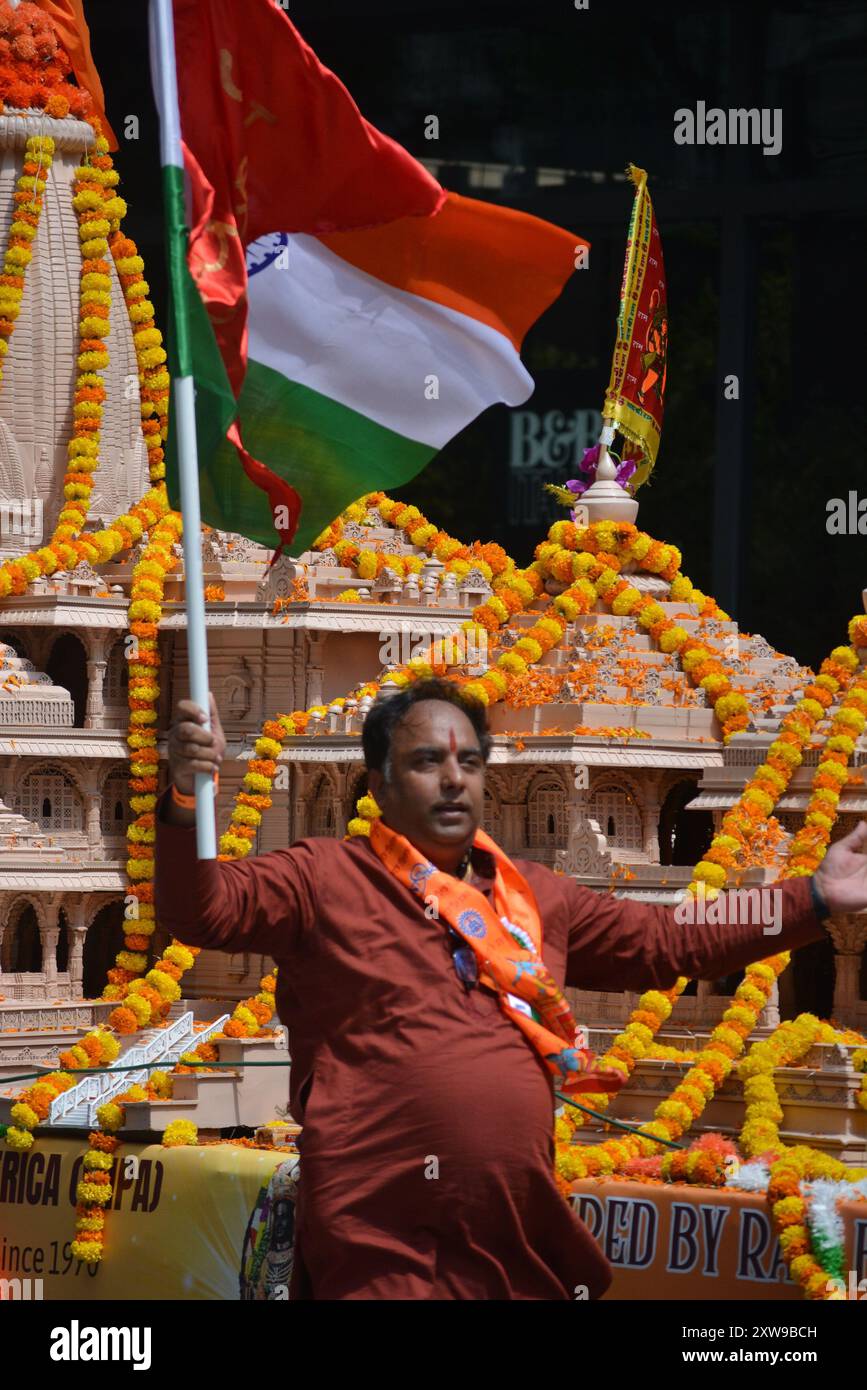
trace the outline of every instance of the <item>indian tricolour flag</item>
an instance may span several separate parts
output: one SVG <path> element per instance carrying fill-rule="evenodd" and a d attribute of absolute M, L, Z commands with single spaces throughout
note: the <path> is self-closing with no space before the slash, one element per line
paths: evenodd
<path fill-rule="evenodd" d="M 319 64 L 282 9 L 268 0 L 174 1 L 184 159 L 192 194 L 190 243 L 173 259 L 178 367 L 196 377 L 202 516 L 211 524 L 275 546 L 279 538 L 298 554 L 352 500 L 368 490 L 396 487 L 414 477 L 446 443 L 491 404 L 520 405 L 534 386 L 520 359 L 521 339 L 560 292 L 587 244 L 575 235 L 525 214 L 445 192 L 413 157 L 367 123 L 338 79 Z M 178 245 L 183 233 L 182 171 L 168 169 L 165 182 Z M 167 485 L 173 502 L 178 496 L 177 473 L 170 441 Z"/>

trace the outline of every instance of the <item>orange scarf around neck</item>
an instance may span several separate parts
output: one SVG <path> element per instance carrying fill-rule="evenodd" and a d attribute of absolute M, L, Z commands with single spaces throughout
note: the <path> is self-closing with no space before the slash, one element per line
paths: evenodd
<path fill-rule="evenodd" d="M 434 898 L 438 917 L 443 919 L 471 946 L 479 962 L 480 982 L 496 992 L 503 1012 L 523 1033 L 565 1092 L 587 1090 L 612 1092 L 616 1087 L 608 1073 L 603 1084 L 592 1074 L 593 1054 L 576 1045 L 577 1027 L 565 996 L 542 961 L 542 927 L 536 903 L 528 883 L 503 851 L 481 830 L 477 830 L 473 847 L 487 851 L 496 862 L 492 905 L 479 890 L 438 869 L 403 836 L 377 819 L 371 826 L 370 845 L 387 869 L 419 898 L 421 904 Z"/>

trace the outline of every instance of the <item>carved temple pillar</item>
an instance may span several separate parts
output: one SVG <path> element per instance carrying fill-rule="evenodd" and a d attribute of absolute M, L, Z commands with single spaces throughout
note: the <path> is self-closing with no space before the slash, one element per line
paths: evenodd
<path fill-rule="evenodd" d="M 778 1027 L 781 1021 L 779 991 L 778 983 L 775 979 L 770 992 L 767 1004 L 762 1010 L 757 1021 L 757 1028 L 773 1030 Z"/>
<path fill-rule="evenodd" d="M 54 995 L 52 987 L 56 984 L 57 974 L 56 957 L 59 934 L 59 926 L 45 928 L 42 933 L 43 965 L 43 974 L 48 994 Z"/>
<path fill-rule="evenodd" d="M 827 926 L 835 951 L 835 984 L 833 1004 L 833 1016 L 840 1022 L 854 1021 L 855 1006 L 859 1003 L 859 981 L 861 956 L 867 943 L 867 913 L 840 915 L 829 920 Z"/>
<path fill-rule="evenodd" d="M 87 696 L 84 721 L 84 728 L 101 728 L 105 726 L 104 688 L 107 662 L 109 638 L 92 636 L 88 645 L 86 666 L 87 676 Z"/>
<path fill-rule="evenodd" d="M 94 849 L 99 847 L 101 840 L 101 796 L 98 791 L 91 789 L 85 793 L 86 819 L 86 830 L 89 846 Z"/>
<path fill-rule="evenodd" d="M 660 864 L 659 837 L 659 823 L 660 803 L 656 796 L 650 795 L 646 800 L 643 810 L 643 837 L 644 853 L 649 863 Z"/>
<path fill-rule="evenodd" d="M 328 633 L 307 633 L 308 647 L 307 655 L 305 708 L 324 703 L 323 698 L 324 674 L 324 649 Z"/>
<path fill-rule="evenodd" d="M 69 951 L 68 962 L 70 998 L 79 998 L 83 993 L 83 952 L 87 928 L 85 924 L 85 908 L 83 898 L 70 898 L 64 906 L 67 914 Z"/>
<path fill-rule="evenodd" d="M 88 686 L 84 722 L 84 728 L 103 728 L 105 724 L 104 685 L 107 663 L 106 659 L 89 659 L 86 664 Z"/>
<path fill-rule="evenodd" d="M 71 997 L 78 998 L 83 994 L 83 953 L 86 934 L 86 928 L 82 926 L 78 928 L 70 926 L 69 931 L 69 984 Z"/>

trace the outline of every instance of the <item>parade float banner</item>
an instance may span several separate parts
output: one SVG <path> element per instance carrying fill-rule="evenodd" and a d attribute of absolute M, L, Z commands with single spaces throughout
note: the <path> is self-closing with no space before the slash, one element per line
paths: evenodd
<path fill-rule="evenodd" d="M 100 1264 L 89 1266 L 71 1257 L 70 1244 L 75 1234 L 75 1194 L 86 1140 L 40 1135 L 31 1151 L 4 1149 L 0 1161 L 0 1299 L 91 1300 L 235 1300 L 259 1297 L 265 1276 L 271 1281 L 271 1297 L 287 1298 L 295 1222 L 291 1183 L 279 1180 L 298 1162 L 285 1153 L 230 1145 L 175 1147 L 124 1142 L 115 1165 L 113 1201 L 106 1207 L 105 1254 Z"/>
<path fill-rule="evenodd" d="M 655 463 L 661 435 L 667 370 L 668 328 L 667 290 L 661 241 L 647 185 L 646 172 L 630 164 L 628 172 L 636 188 L 628 238 L 611 375 L 604 402 L 603 416 L 614 423 L 634 449 L 624 448 L 623 458 L 634 457 L 639 464 L 631 483 L 634 490 L 648 479 Z"/>
<path fill-rule="evenodd" d="M 719 1301 L 804 1299 L 801 1289 L 790 1279 L 772 1227 L 766 1196 L 734 1190 L 582 1179 L 572 1185 L 574 1210 L 586 1223 L 614 1268 L 614 1279 L 606 1299 Z M 860 1297 L 867 1299 L 867 1203 L 852 1201 L 840 1204 L 845 1240 L 847 1286 L 864 1281 Z"/>
<path fill-rule="evenodd" d="M 535 387 L 520 358 L 520 345 L 529 328 L 560 293 L 588 247 L 582 238 L 524 213 L 445 192 L 414 158 L 366 122 L 341 82 L 318 62 L 284 12 L 268 0 L 213 0 L 204 16 L 198 0 L 174 0 L 184 158 L 192 192 L 192 226 L 186 248 L 183 172 L 165 168 L 175 345 L 174 376 L 195 376 L 201 515 L 209 523 L 273 547 L 277 538 L 300 554 L 347 504 L 366 491 L 395 488 L 415 477 L 443 446 L 491 404 L 523 404 Z M 177 506 L 180 494 L 175 435 L 170 426 L 166 478 L 170 501 Z"/>
<path fill-rule="evenodd" d="M 225 1144 L 169 1148 L 125 1142 L 117 1157 L 112 1202 L 106 1209 L 105 1255 L 100 1264 L 88 1266 L 70 1256 L 75 1220 L 75 1195 L 85 1144 L 83 1138 L 41 1137 L 31 1151 L 4 1150 L 0 1159 L 0 1299 L 93 1300 L 196 1300 L 287 1299 L 291 1272 L 298 1159 L 281 1152 Z M 573 1203 L 614 1268 L 614 1279 L 606 1299 L 712 1301 L 802 1299 L 801 1290 L 788 1278 L 763 1196 L 719 1189 L 586 1180 L 573 1183 Z M 850 1297 L 867 1299 L 867 1203 L 842 1202 L 840 1209 L 845 1234 L 846 1282 Z"/>

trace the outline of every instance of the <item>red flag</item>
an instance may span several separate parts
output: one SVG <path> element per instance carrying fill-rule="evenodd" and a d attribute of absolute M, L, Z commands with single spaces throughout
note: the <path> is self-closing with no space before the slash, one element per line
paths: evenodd
<path fill-rule="evenodd" d="M 639 465 L 631 483 L 632 491 L 648 479 L 655 463 L 661 435 L 667 368 L 668 338 L 667 290 L 661 242 L 647 185 L 647 173 L 631 164 L 627 170 L 636 188 L 625 261 L 612 372 L 603 407 L 603 416 L 613 420 L 627 441 L 633 445 L 632 450 L 624 448 L 624 458 L 633 457 Z"/>

